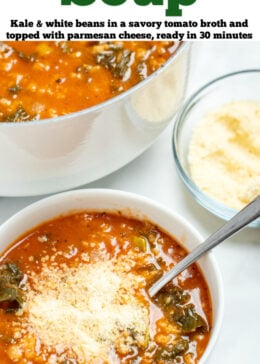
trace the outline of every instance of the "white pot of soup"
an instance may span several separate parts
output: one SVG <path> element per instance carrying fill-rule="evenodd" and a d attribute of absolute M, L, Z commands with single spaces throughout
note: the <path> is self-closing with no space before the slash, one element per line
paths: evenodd
<path fill-rule="evenodd" d="M 93 181 L 118 169 L 142 153 L 155 139 L 172 119 L 183 98 L 187 79 L 190 44 L 175 44 L 171 42 L 42 42 L 0 42 L 0 194 L 6 196 L 34 195 L 51 193 L 75 187 Z"/>

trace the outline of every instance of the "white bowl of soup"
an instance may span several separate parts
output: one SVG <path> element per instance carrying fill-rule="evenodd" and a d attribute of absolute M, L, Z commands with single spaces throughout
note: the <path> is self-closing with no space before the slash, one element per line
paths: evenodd
<path fill-rule="evenodd" d="M 202 241 L 200 234 L 185 220 L 172 211 L 146 198 L 129 193 L 110 190 L 89 189 L 62 193 L 42 200 L 24 209 L 5 222 L 0 228 L 0 364 L 23 363 L 40 364 L 76 363 L 110 364 L 123 363 L 183 363 L 188 364 L 205 363 L 214 345 L 219 332 L 223 313 L 223 290 L 220 272 L 211 253 L 202 258 L 167 285 L 152 300 L 148 294 L 148 287 Z"/>
<path fill-rule="evenodd" d="M 190 45 L 169 42 L 30 42 L 0 42 L 0 76 L 2 80 L 0 90 L 0 192 L 1 196 L 21 196 L 53 193 L 85 184 L 102 177 L 118 169 L 135 158 L 147 149 L 172 119 L 184 96 L 188 72 Z"/>

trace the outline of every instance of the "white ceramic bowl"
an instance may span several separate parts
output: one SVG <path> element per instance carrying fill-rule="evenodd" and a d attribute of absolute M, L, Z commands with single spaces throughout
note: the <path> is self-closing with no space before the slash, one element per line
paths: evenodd
<path fill-rule="evenodd" d="M 86 209 L 98 211 L 121 211 L 127 216 L 131 216 L 140 219 L 147 219 L 156 224 L 171 235 L 175 237 L 187 250 L 191 250 L 202 241 L 202 237 L 188 222 L 172 211 L 146 198 L 130 193 L 111 190 L 89 189 L 62 193 L 42 200 L 31 205 L 13 216 L 0 227 L 0 251 L 4 250 L 10 243 L 25 232 L 31 229 L 40 223 L 71 211 Z M 207 358 L 212 350 L 219 332 L 222 320 L 223 312 L 223 288 L 221 276 L 217 265 L 211 253 L 200 259 L 199 265 L 207 281 L 211 294 L 213 309 L 213 323 L 211 337 L 206 350 L 200 361 L 200 364 L 206 363 Z"/>
<path fill-rule="evenodd" d="M 46 194 L 61 191 L 79 186 L 88 183 L 104 176 L 118 169 L 135 158 L 147 149 L 172 119 L 180 104 L 183 99 L 188 72 L 190 43 L 180 44 L 180 46 L 172 57 L 161 67 L 145 80 L 120 95 L 98 105 L 84 110 L 55 118 L 38 121 L 12 123 L 4 122 L 0 123 L 0 196 L 20 196 Z"/>

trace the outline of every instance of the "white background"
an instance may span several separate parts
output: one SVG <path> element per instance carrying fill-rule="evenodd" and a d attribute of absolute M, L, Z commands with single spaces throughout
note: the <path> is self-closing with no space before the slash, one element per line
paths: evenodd
<path fill-rule="evenodd" d="M 213 354 L 207 364 L 260 364 L 259 353 L 260 339 L 260 229 L 248 228 L 215 249 L 215 254 L 224 278 L 225 298 L 225 312 L 222 330 Z M 109 188 L 130 191 L 144 195 L 160 202 L 178 212 L 191 222 L 205 237 L 221 226 L 222 221 L 211 214 L 198 205 L 191 197 L 179 179 L 177 175 L 172 155 L 171 141 L 172 133 L 172 125 L 170 125 L 150 149 L 137 159 L 125 167 L 109 176 L 87 186 L 94 188 Z M 245 68 L 260 68 L 260 42 L 243 43 L 239 42 L 206 42 L 193 45 L 190 83 L 188 89 L 189 94 L 207 81 L 224 73 Z M 25 198 L 0 198 L 0 223 L 4 221 L 11 215 L 41 197 L 30 197 Z"/>
<path fill-rule="evenodd" d="M 254 40 L 260 40 L 259 13 L 259 0 L 198 0 L 193 4 L 189 6 L 182 6 L 183 16 L 171 18 L 165 16 L 165 11 L 169 2 L 174 2 L 179 0 L 164 0 L 164 4 L 160 6 L 139 6 L 135 4 L 134 0 L 126 0 L 125 3 L 119 6 L 109 6 L 103 3 L 102 0 L 95 0 L 94 4 L 87 6 L 79 6 L 74 4 L 70 6 L 61 6 L 61 0 L 2 0 L 2 5 L 0 15 L 0 39 L 6 39 L 6 32 L 10 30 L 17 32 L 26 32 L 39 29 L 39 28 L 28 28 L 10 29 L 10 19 L 18 19 L 22 21 L 29 18 L 35 22 L 39 20 L 43 21 L 57 19 L 75 20 L 76 18 L 87 21 L 98 21 L 110 19 L 119 21 L 124 20 L 169 20 L 195 20 L 199 22 L 201 18 L 208 21 L 216 21 L 220 19 L 227 21 L 242 21 L 246 18 L 249 19 L 249 28 L 242 31 L 253 33 Z M 217 28 L 202 29 L 214 32 Z M 139 31 L 149 31 L 149 28 L 140 28 Z M 84 30 L 94 32 L 96 29 Z M 241 29 L 233 29 L 233 31 L 241 31 Z"/>

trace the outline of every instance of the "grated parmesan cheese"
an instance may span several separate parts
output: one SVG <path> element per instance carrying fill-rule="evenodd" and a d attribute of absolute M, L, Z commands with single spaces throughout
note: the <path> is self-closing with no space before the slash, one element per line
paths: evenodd
<path fill-rule="evenodd" d="M 28 291 L 25 312 L 29 316 L 24 327 L 39 338 L 42 343 L 51 351 L 63 352 L 67 351 L 75 353 L 78 363 L 95 363 L 98 358 L 100 363 L 116 363 L 111 357 L 111 349 L 114 344 L 117 351 L 124 354 L 131 353 L 134 344 L 141 348 L 145 348 L 148 340 L 149 318 L 148 307 L 137 298 L 136 289 L 145 283 L 140 277 L 124 272 L 124 263 L 119 261 L 115 264 L 111 261 L 103 261 L 92 264 L 81 264 L 76 268 L 69 268 L 65 265 L 60 269 L 46 266 L 39 275 L 33 275 L 32 288 Z"/>
<path fill-rule="evenodd" d="M 199 187 L 208 195 L 230 207 L 236 209 L 240 209 L 248 203 L 260 193 L 260 102 L 248 101 L 237 101 L 223 105 L 215 111 L 206 114 L 194 129 L 189 151 L 189 161 L 192 178 Z"/>

